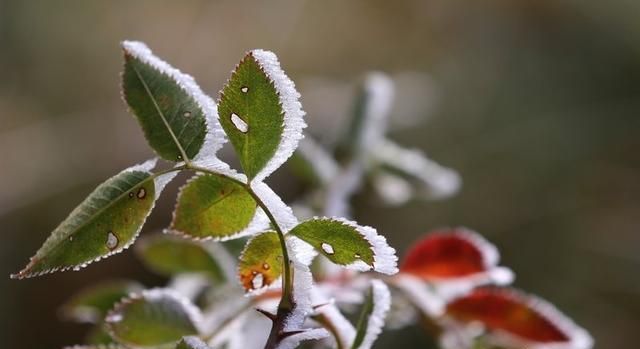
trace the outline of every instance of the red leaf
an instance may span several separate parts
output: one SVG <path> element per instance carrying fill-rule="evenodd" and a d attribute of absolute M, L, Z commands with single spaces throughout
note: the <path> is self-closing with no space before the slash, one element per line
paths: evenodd
<path fill-rule="evenodd" d="M 524 345 L 523 342 L 533 344 L 566 343 L 562 348 L 590 348 L 592 343 L 591 337 L 548 302 L 509 288 L 489 287 L 482 287 L 476 289 L 471 293 L 448 304 L 446 310 L 447 315 L 461 322 L 481 322 L 490 333 L 498 330 L 502 343 L 508 342 L 512 345 Z M 534 348 L 542 348 L 545 346 L 530 346 Z"/>
<path fill-rule="evenodd" d="M 401 266 L 401 272 L 412 274 L 425 279 L 440 279 L 465 277 L 474 274 L 486 272 L 497 264 L 498 254 L 494 246 L 476 233 L 464 228 L 453 228 L 436 231 L 430 234 L 413 246 L 406 256 Z"/>

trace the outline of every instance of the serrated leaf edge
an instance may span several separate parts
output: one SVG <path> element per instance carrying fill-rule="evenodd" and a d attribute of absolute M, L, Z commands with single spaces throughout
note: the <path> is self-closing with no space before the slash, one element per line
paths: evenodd
<path fill-rule="evenodd" d="M 121 44 L 126 53 L 147 64 L 176 82 L 179 87 L 186 93 L 191 96 L 202 111 L 205 117 L 207 131 L 205 137 L 204 143 L 192 160 L 202 161 L 209 158 L 215 157 L 218 150 L 220 150 L 227 140 L 226 136 L 218 120 L 217 106 L 213 99 L 204 93 L 191 75 L 182 72 L 165 61 L 154 55 L 152 51 L 144 42 L 125 40 Z M 122 98 L 127 106 L 126 100 L 124 96 L 124 88 L 122 88 Z M 181 148 L 183 144 L 176 144 Z M 130 112 L 133 111 L 128 107 Z"/>
<path fill-rule="evenodd" d="M 372 279 L 371 282 L 371 286 L 373 294 L 372 303 L 373 301 L 373 310 L 367 322 L 367 326 L 364 339 L 360 345 L 355 349 L 370 349 L 384 327 L 386 317 L 391 305 L 391 295 L 388 286 L 380 280 Z"/>
<path fill-rule="evenodd" d="M 244 295 L 247 297 L 255 297 L 263 294 L 269 290 L 276 290 L 282 288 L 282 275 L 278 277 L 271 283 L 263 286 L 257 289 L 253 289 L 249 290 L 245 289 L 242 283 L 240 276 L 241 272 L 240 267 L 240 263 L 238 263 L 236 267 L 235 277 L 238 282 L 243 290 L 245 291 Z M 266 233 L 271 233 L 278 234 L 271 230 L 267 230 L 269 231 L 264 231 L 251 237 L 246 243 L 243 249 L 238 258 L 238 262 L 239 261 L 243 260 L 247 250 L 253 241 L 255 239 Z"/>
<path fill-rule="evenodd" d="M 163 233 L 178 236 L 196 241 L 217 241 L 221 242 L 254 235 L 269 228 L 269 220 L 266 214 L 261 207 L 257 206 L 253 217 L 246 227 L 239 231 L 222 237 L 210 236 L 202 237 L 198 236 L 194 236 L 186 232 L 171 227 L 176 219 L 176 214 L 179 203 L 177 199 L 176 201 L 171 219 L 170 227 L 163 230 Z M 199 173 L 188 180 L 185 184 L 180 187 L 178 194 L 178 198 L 180 198 L 184 189 L 192 182 L 201 176 L 208 176 L 211 174 L 205 174 Z"/>
<path fill-rule="evenodd" d="M 260 182 L 284 164 L 293 153 L 297 147 L 299 141 L 304 137 L 302 130 L 307 126 L 303 118 L 305 114 L 299 101 L 300 95 L 296 89 L 294 83 L 284 72 L 277 57 L 273 52 L 260 49 L 255 49 L 248 52 L 245 57 L 252 56 L 267 78 L 273 85 L 278 95 L 280 105 L 284 115 L 283 120 L 283 132 L 281 136 L 280 141 L 272 158 L 268 160 L 264 167 L 256 174 L 252 181 Z"/>
<path fill-rule="evenodd" d="M 118 302 L 114 306 L 107 314 L 105 318 L 105 328 L 107 332 L 112 338 L 117 339 L 122 342 L 127 342 L 121 340 L 114 332 L 111 325 L 113 323 L 117 323 L 119 315 L 124 309 L 128 305 L 138 301 L 151 301 L 160 300 L 166 297 L 176 301 L 182 306 L 190 320 L 196 329 L 198 333 L 201 333 L 204 322 L 204 318 L 202 313 L 199 308 L 188 299 L 175 291 L 171 289 L 163 288 L 155 288 L 133 293 L 125 297 Z"/>
<path fill-rule="evenodd" d="M 43 245 L 30 260 L 29 264 L 19 272 L 11 275 L 11 279 L 22 279 L 36 277 L 57 272 L 63 272 L 71 270 L 78 271 L 85 268 L 91 264 L 119 253 L 129 248 L 137 239 L 148 217 L 153 210 L 158 199 L 164 188 L 177 174 L 177 172 L 171 172 L 153 178 L 155 189 L 155 197 L 149 211 L 132 237 L 127 243 L 103 255 L 78 265 L 74 265 L 52 268 L 34 273 L 26 273 L 33 264 L 39 253 L 45 247 Z M 145 162 L 126 169 L 115 175 L 103 182 L 104 183 L 126 172 L 131 172 L 138 171 L 153 174 L 149 171 L 154 168 L 158 158 L 154 158 Z M 63 222 L 76 213 L 75 208 Z M 153 177 L 148 177 L 139 183 L 145 182 Z M 81 202 L 76 208 L 83 204 Z"/>
<path fill-rule="evenodd" d="M 397 262 L 398 260 L 395 249 L 390 246 L 384 236 L 378 234 L 375 228 L 368 226 L 360 225 L 353 221 L 338 217 L 322 217 L 316 216 L 300 224 L 315 220 L 335 222 L 354 229 L 358 233 L 368 242 L 372 249 L 374 258 L 373 267 L 361 260 L 357 260 L 351 264 L 343 265 L 345 268 L 358 271 L 368 271 L 373 270 L 383 274 L 392 275 L 398 272 Z"/>

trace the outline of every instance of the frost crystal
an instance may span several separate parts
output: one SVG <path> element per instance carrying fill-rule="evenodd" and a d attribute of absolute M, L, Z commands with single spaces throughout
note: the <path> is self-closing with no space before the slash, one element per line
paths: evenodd
<path fill-rule="evenodd" d="M 256 181 L 252 181 L 250 184 L 252 189 L 255 193 L 264 203 L 269 209 L 283 232 L 287 232 L 298 224 L 298 220 L 293 213 L 292 209 L 282 201 L 282 200 L 269 186 L 262 182 Z"/>
<path fill-rule="evenodd" d="M 378 234 L 376 230 L 372 227 L 359 225 L 355 222 L 340 218 L 327 218 L 329 219 L 340 222 L 345 225 L 352 227 L 366 239 L 372 247 L 374 256 L 374 263 L 373 270 L 385 274 L 392 275 L 398 273 L 397 263 L 398 259 L 395 253 L 395 249 L 389 246 L 384 236 Z M 368 271 L 372 268 L 361 260 L 357 260 L 357 261 L 346 266 L 346 268 L 361 271 Z"/>
<path fill-rule="evenodd" d="M 122 41 L 122 47 L 127 53 L 173 79 L 182 89 L 194 99 L 204 114 L 207 125 L 207 133 L 204 144 L 193 160 L 202 160 L 214 156 L 226 141 L 226 137 L 223 130 L 217 119 L 217 107 L 213 99 L 203 92 L 192 76 L 188 75 L 173 67 L 153 54 L 146 44 L 136 41 Z"/>
<path fill-rule="evenodd" d="M 324 304 L 316 308 L 317 314 L 324 317 L 331 325 L 334 330 L 338 333 L 337 337 L 341 344 L 337 347 L 350 348 L 356 336 L 356 330 L 350 321 L 346 319 L 335 304 L 333 300 L 328 298 L 320 288 L 317 287 L 312 290 L 312 303 L 317 305 Z"/>
<path fill-rule="evenodd" d="M 414 178 L 422 187 L 422 194 L 428 198 L 437 199 L 441 199 L 449 197 L 458 192 L 461 186 L 461 179 L 458 173 L 451 169 L 442 166 L 425 156 L 421 151 L 405 149 L 390 141 L 383 141 L 378 144 L 372 153 L 376 160 L 396 169 L 405 174 L 409 179 Z"/>
<path fill-rule="evenodd" d="M 374 72 L 369 74 L 366 78 L 364 84 L 364 91 L 366 100 L 365 109 L 363 113 L 363 123 L 361 127 L 359 144 L 360 150 L 364 150 L 378 143 L 383 137 L 386 132 L 388 115 L 392 105 L 395 89 L 392 81 L 386 74 Z"/>
<path fill-rule="evenodd" d="M 93 263 L 128 249 L 135 241 L 139 235 L 146 220 L 145 216 L 138 229 L 128 242 L 125 245 L 113 247 L 110 252 L 78 265 L 72 265 L 54 268 L 33 273 L 24 273 L 26 269 L 17 274 L 11 275 L 11 278 L 29 278 L 43 275 L 59 271 L 61 272 L 71 270 L 78 271 Z M 46 250 L 64 240 L 69 238 L 65 232 L 72 228 L 76 221 L 68 221 L 56 229 L 32 259 L 37 258 L 39 253 Z M 161 175 L 154 179 L 155 191 L 155 198 L 149 210 L 149 214 L 153 210 L 155 203 L 159 197 L 167 183 L 173 179 L 178 173 L 174 172 Z M 156 166 L 157 158 L 155 158 L 127 168 L 103 183 L 103 184 L 124 173 L 131 172 L 145 172 L 151 174 L 150 171 Z M 69 214 L 69 217 L 83 213 L 78 211 L 84 204 L 80 204 L 74 211 Z M 109 241 L 104 242 L 109 244 Z"/>
<path fill-rule="evenodd" d="M 152 302 L 168 299 L 179 304 L 195 327 L 200 331 L 203 323 L 203 316 L 199 308 L 198 308 L 187 298 L 173 290 L 164 288 L 154 288 L 137 293 L 133 293 L 119 301 L 107 315 L 105 319 L 106 323 L 116 323 L 122 320 L 122 313 L 128 304 L 142 300 Z"/>
<path fill-rule="evenodd" d="M 366 333 L 362 343 L 357 349 L 369 349 L 382 331 L 386 317 L 391 305 L 391 297 L 390 292 L 386 284 L 379 280 L 373 279 L 371 282 L 373 294 L 373 310 L 368 320 Z"/>
<path fill-rule="evenodd" d="M 273 83 L 279 96 L 280 103 L 284 112 L 284 127 L 279 145 L 274 155 L 260 171 L 255 177 L 253 181 L 261 181 L 282 165 L 294 152 L 299 142 L 303 137 L 302 130 L 307 126 L 303 118 L 305 114 L 299 101 L 300 95 L 296 89 L 294 84 L 284 72 L 281 68 L 278 59 L 273 52 L 257 49 L 250 52 Z"/>

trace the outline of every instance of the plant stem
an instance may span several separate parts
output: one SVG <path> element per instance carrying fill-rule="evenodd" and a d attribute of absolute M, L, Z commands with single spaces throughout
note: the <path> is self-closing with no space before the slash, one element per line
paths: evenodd
<path fill-rule="evenodd" d="M 224 178 L 243 186 L 256 202 L 259 207 L 264 211 L 277 234 L 280 242 L 283 258 L 283 285 L 282 296 L 273 322 L 272 329 L 264 349 L 274 349 L 286 335 L 284 332 L 284 323 L 293 310 L 295 303 L 293 296 L 293 273 L 285 238 L 284 233 L 271 211 L 263 201 L 254 191 L 249 183 L 245 183 L 229 176 L 201 167 L 195 166 L 190 163 L 185 163 L 184 168 Z"/>

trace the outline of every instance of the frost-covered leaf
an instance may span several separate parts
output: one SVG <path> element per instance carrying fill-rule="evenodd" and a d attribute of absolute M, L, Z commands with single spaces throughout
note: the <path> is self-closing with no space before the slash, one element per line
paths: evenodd
<path fill-rule="evenodd" d="M 193 159 L 201 150 L 205 142 L 206 135 L 208 130 L 207 123 L 214 119 L 217 113 L 215 104 L 212 99 L 204 94 L 191 76 L 182 73 L 154 55 L 146 45 L 140 42 L 126 41 L 122 43 L 125 63 L 122 78 L 122 86 L 124 98 L 140 124 L 149 143 L 158 155 L 169 161 L 179 161 Z M 220 137 L 219 144 L 224 141 Z"/>
<path fill-rule="evenodd" d="M 199 338 L 197 337 L 191 336 L 187 336 L 189 337 L 184 337 L 177 345 L 174 349 L 211 349 L 206 343 Z"/>
<path fill-rule="evenodd" d="M 270 285 L 282 276 L 283 262 L 282 250 L 277 232 L 269 231 L 260 234 L 249 240 L 239 259 L 238 272 L 239 280 L 246 291 L 259 290 Z"/>
<path fill-rule="evenodd" d="M 559 311 L 551 304 L 541 299 L 510 288 L 488 287 L 482 287 L 476 289 L 471 293 L 448 304 L 446 309 L 448 317 L 464 324 L 475 323 L 481 323 L 488 332 L 488 338 L 492 344 L 512 348 L 551 349 L 590 349 L 593 345 L 593 340 L 588 333 Z"/>
<path fill-rule="evenodd" d="M 212 280 L 221 282 L 225 280 L 224 272 L 215 257 L 212 249 L 207 244 L 181 238 L 176 236 L 164 235 L 156 235 L 143 238 L 137 245 L 136 250 L 137 254 L 148 268 L 159 274 L 170 276 L 181 273 L 203 273 L 209 276 Z"/>
<path fill-rule="evenodd" d="M 176 173 L 170 173 L 155 177 L 150 171 L 156 163 L 152 160 L 140 165 L 134 166 L 123 171 L 100 185 L 56 228 L 24 269 L 11 277 L 16 278 L 32 277 L 60 270 L 62 271 L 71 269 L 78 270 L 92 262 L 122 251 L 133 243 L 164 186 Z"/>
<path fill-rule="evenodd" d="M 276 56 L 272 52 L 260 50 L 249 51 L 238 65 L 221 93 L 219 103 L 219 120 L 237 153 L 244 171 L 250 179 L 261 181 L 283 164 L 292 154 L 302 136 L 302 129 L 306 126 L 303 119 L 304 113 L 298 100 L 300 96 L 293 83 L 284 73 Z"/>
<path fill-rule="evenodd" d="M 133 347 L 152 347 L 176 342 L 185 336 L 198 334 L 198 327 L 201 320 L 200 311 L 186 299 L 171 291 L 164 289 L 154 289 L 134 294 L 124 299 L 109 312 L 105 320 L 109 334 L 119 342 Z"/>
<path fill-rule="evenodd" d="M 379 165 L 379 173 L 373 174 L 373 184 L 378 193 L 390 204 L 402 204 L 412 198 L 437 200 L 447 198 L 457 193 L 461 186 L 461 177 L 456 171 L 445 167 L 426 157 L 421 151 L 412 149 L 405 149 L 390 141 L 383 141 L 378 144 L 371 153 L 374 162 Z"/>
<path fill-rule="evenodd" d="M 393 81 L 385 74 L 378 72 L 374 72 L 367 75 L 356 97 L 351 123 L 344 135 L 340 147 L 342 151 L 352 156 L 358 157 L 370 151 L 372 147 L 382 140 L 387 129 L 387 123 L 395 92 Z"/>
<path fill-rule="evenodd" d="M 311 245 L 333 262 L 360 271 L 374 270 L 387 274 L 393 274 L 397 272 L 397 258 L 395 254 L 395 250 L 388 245 L 385 238 L 377 233 L 375 229 L 365 226 L 361 226 L 353 222 L 337 218 L 315 218 L 301 223 L 290 231 L 291 235 L 298 237 Z"/>
<path fill-rule="evenodd" d="M 351 349 L 369 349 L 382 331 L 387 313 L 390 309 L 391 303 L 390 291 L 384 282 L 377 280 L 371 280 L 371 286 L 369 292 L 362 309 L 358 323 L 356 335 L 353 343 Z"/>
<path fill-rule="evenodd" d="M 75 295 L 66 303 L 62 306 L 61 310 L 64 316 L 70 319 L 80 322 L 97 323 L 102 321 L 107 312 L 119 301 L 124 297 L 133 292 L 141 291 L 144 287 L 135 281 L 121 280 L 110 280 L 89 287 L 79 292 Z"/>
<path fill-rule="evenodd" d="M 172 221 L 168 232 L 197 239 L 204 239 L 225 240 L 253 234 L 268 227 L 267 219 L 246 187 L 226 177 L 207 174 L 195 176 L 181 189 Z"/>
<path fill-rule="evenodd" d="M 339 171 L 339 166 L 332 156 L 317 142 L 307 135 L 300 142 L 299 146 L 293 156 L 288 163 L 296 174 L 314 184 L 321 185 L 327 185 L 333 180 Z"/>
<path fill-rule="evenodd" d="M 497 266 L 499 259 L 498 249 L 480 235 L 465 228 L 457 228 L 443 229 L 432 232 L 412 246 L 405 256 L 400 269 L 402 273 L 407 273 L 431 282 L 463 281 L 467 280 L 474 286 L 484 283 L 491 283 L 506 284 L 512 281 L 513 275 L 509 269 Z"/>
<path fill-rule="evenodd" d="M 353 324 L 346 319 L 335 304 L 321 305 L 316 311 L 316 314 L 312 318 L 328 330 L 335 339 L 337 348 L 343 349 L 350 348 L 355 338 L 356 332 Z"/>

